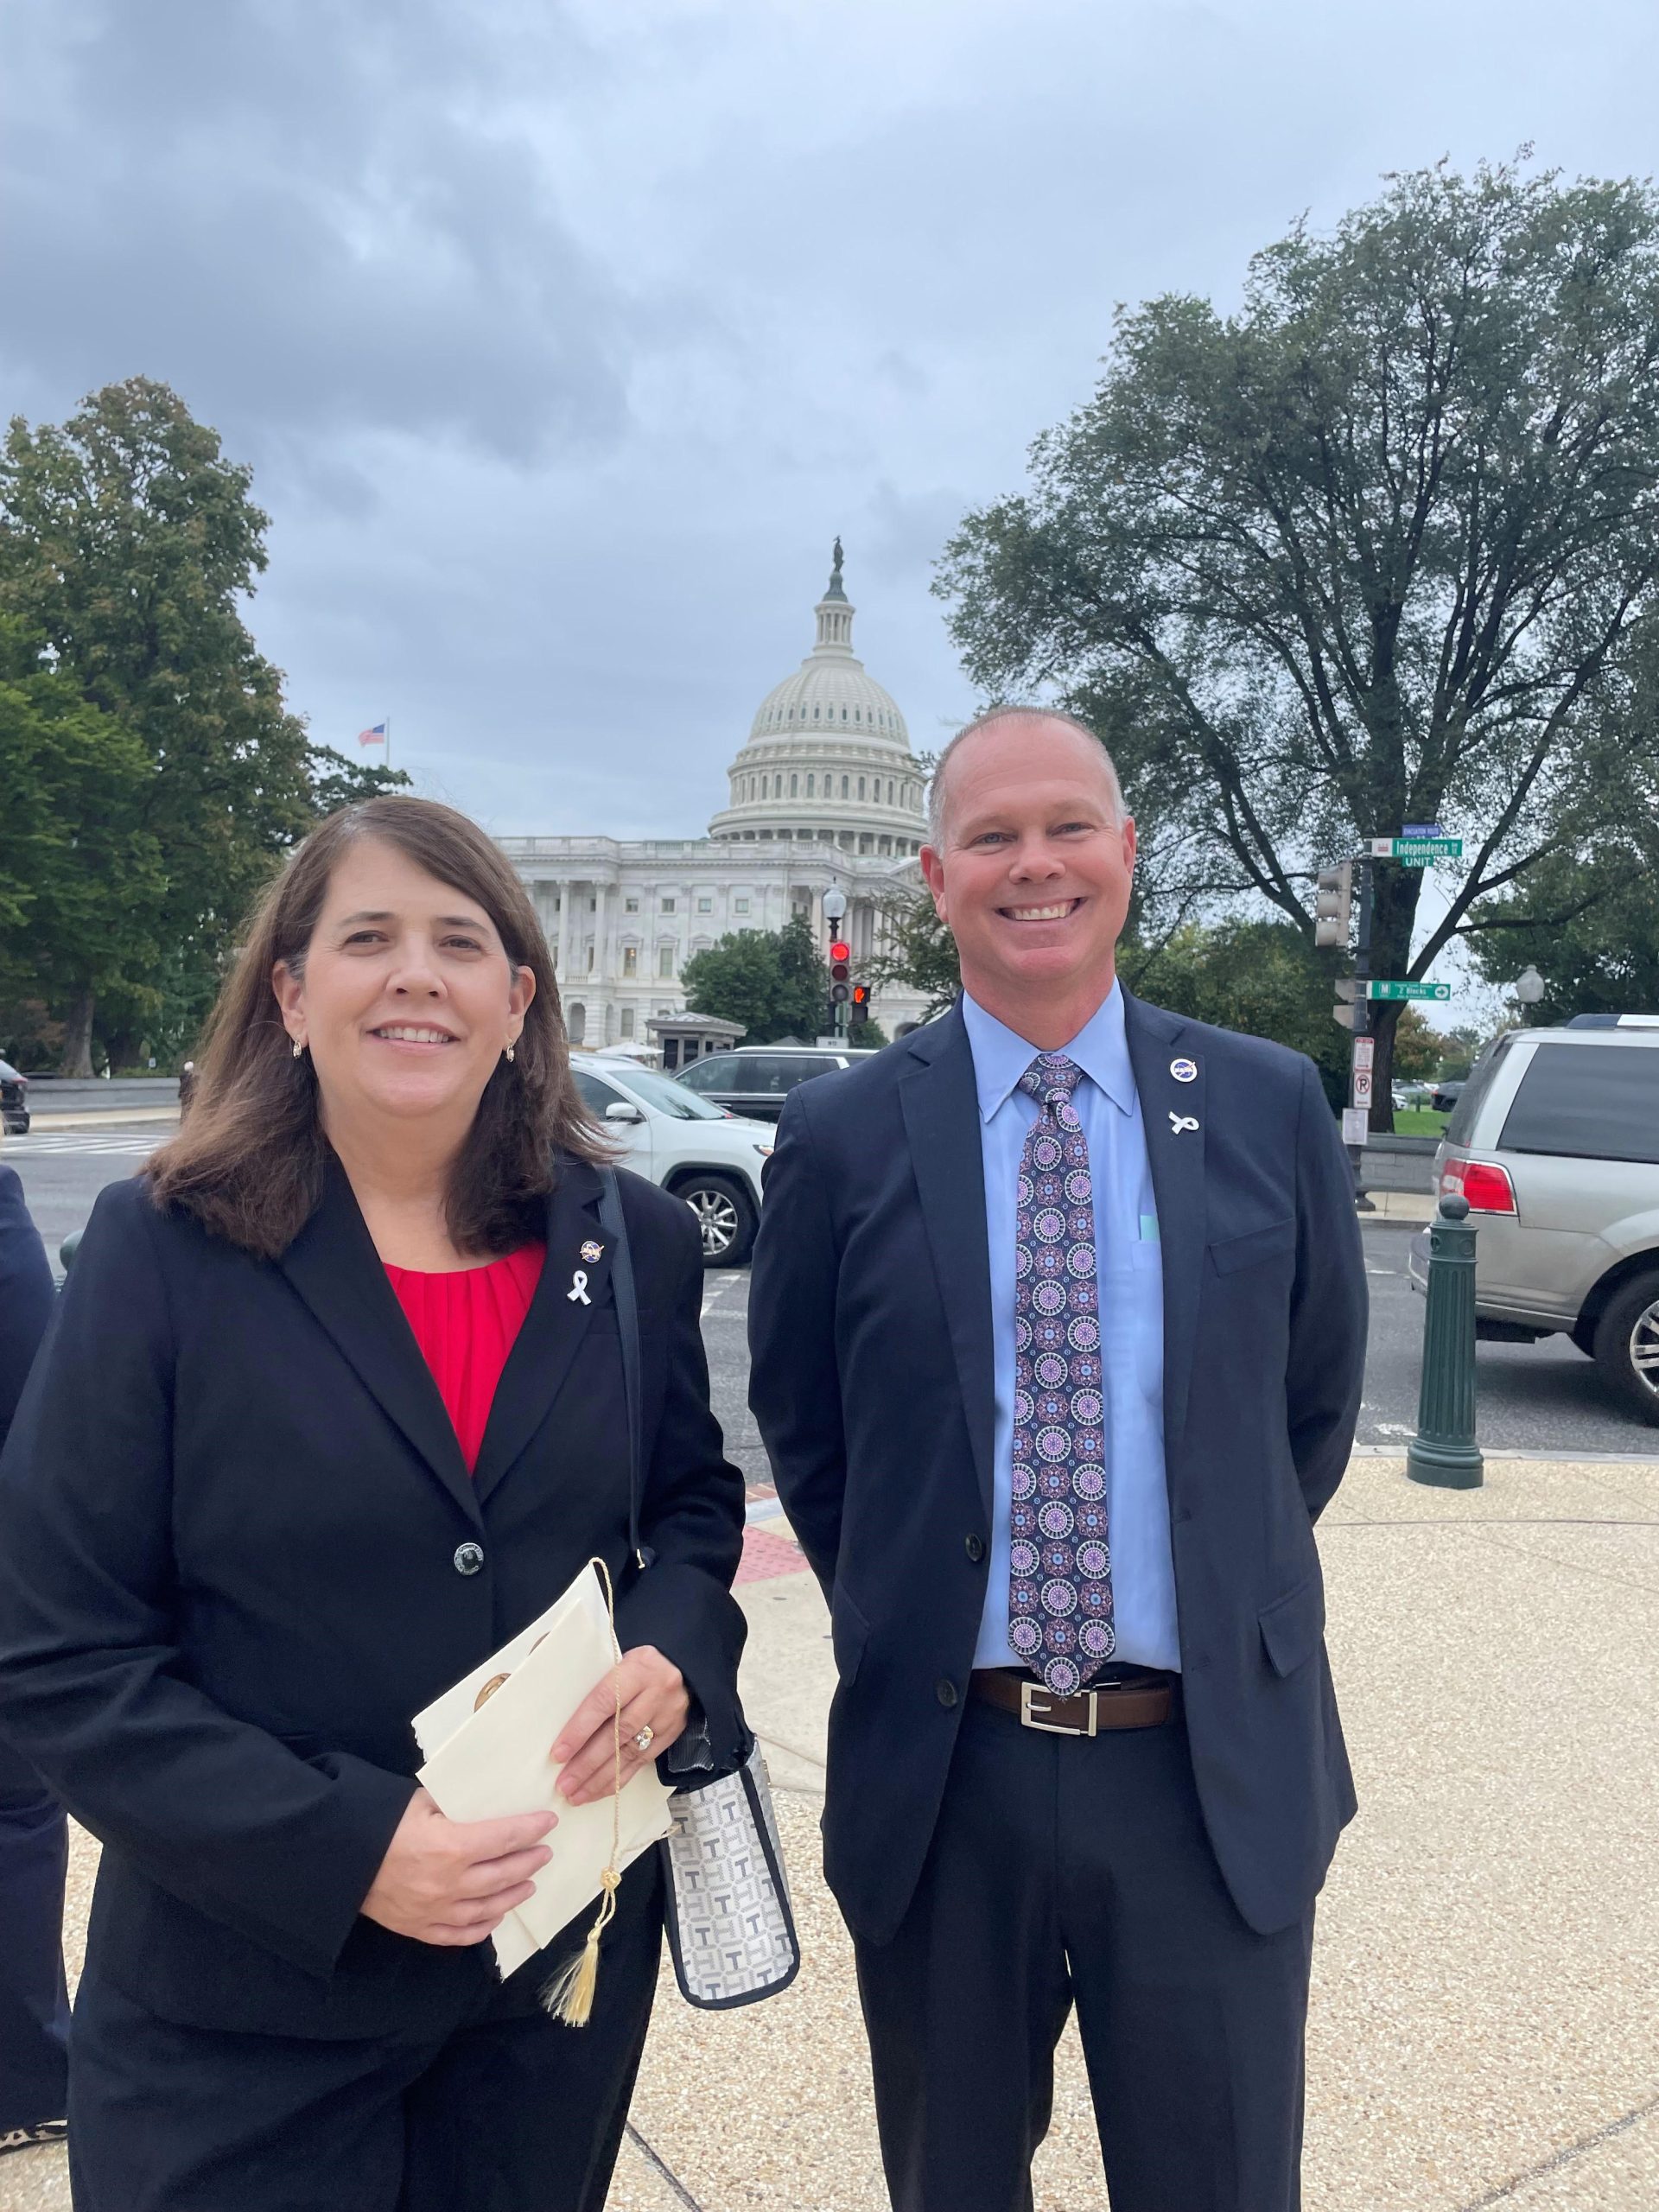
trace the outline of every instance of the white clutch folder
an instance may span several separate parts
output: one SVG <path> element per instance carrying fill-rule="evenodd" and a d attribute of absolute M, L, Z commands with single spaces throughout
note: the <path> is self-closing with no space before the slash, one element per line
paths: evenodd
<path fill-rule="evenodd" d="M 560 1771 L 547 1756 L 563 1724 L 614 1664 L 614 1644 L 606 1599 L 594 1570 L 588 1566 L 550 1609 L 483 1664 L 416 1716 L 412 1725 L 426 1763 L 416 1777 L 448 1817 L 466 1822 L 551 1808 L 560 1819 L 546 1840 L 553 1857 L 534 1878 L 534 1894 L 505 1917 L 492 1939 L 503 1979 L 532 1957 L 601 1894 L 602 1872 L 613 1863 L 620 1873 L 670 1829 L 670 1794 L 649 1764 L 628 1780 L 620 1795 L 575 1807 L 555 1792 Z"/>

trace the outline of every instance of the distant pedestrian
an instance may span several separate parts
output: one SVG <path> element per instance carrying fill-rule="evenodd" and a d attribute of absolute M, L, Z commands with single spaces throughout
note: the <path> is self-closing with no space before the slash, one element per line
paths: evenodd
<path fill-rule="evenodd" d="M 639 1548 L 629 1544 L 630 1430 L 596 1130 L 575 1091 L 548 952 L 527 895 L 495 843 L 454 811 L 414 798 L 383 798 L 329 817 L 265 896 L 212 1021 L 188 1119 L 137 1179 L 102 1193 L 0 1470 L 0 1719 L 104 1847 L 71 2053 L 69 2156 L 79 2212 L 601 2212 L 653 2000 L 662 1922 L 659 1863 L 649 1852 L 624 1875 L 587 2026 L 550 2018 L 540 1993 L 585 1936 L 593 1910 L 504 1985 L 485 1942 L 559 1842 L 545 1814 L 457 1825 L 418 1788 L 410 1717 L 522 1630 L 598 1554 L 616 1588 L 623 1780 L 665 1752 L 671 1771 L 734 1768 L 746 1746 L 734 1688 L 743 1619 L 728 1591 L 741 1551 L 743 1491 L 708 1404 L 697 1225 L 683 1205 L 636 1177 L 620 1178 L 643 1338 Z M 580 1802 L 608 1796 L 614 1768 L 609 1681 L 569 1745 L 562 1787 Z"/>
<path fill-rule="evenodd" d="M 937 772 L 925 874 L 959 953 L 964 994 L 950 1014 L 855 1069 L 800 1085 L 786 1103 L 767 1182 L 752 1285 L 753 1402 L 789 1517 L 830 1599 L 840 1687 L 830 1714 L 825 1866 L 854 1934 L 888 2187 L 901 2212 L 1029 2212 L 1031 2157 L 1049 2126 L 1054 2046 L 1075 2005 L 1114 2212 L 1292 2212 L 1299 2199 L 1305 2020 L 1314 1897 L 1354 1798 L 1322 1642 L 1325 1603 L 1313 1524 L 1343 1478 L 1359 1405 L 1367 1305 L 1350 1173 L 1315 1068 L 1281 1046 L 1173 1017 L 1129 996 L 1115 971 L 1132 884 L 1135 835 L 1103 747 L 1069 717 L 1003 709 L 955 739 Z"/>
<path fill-rule="evenodd" d="M 31 1766 L 0 1739 L 0 2153 L 57 2139 L 63 2135 L 67 2105 L 67 2051 L 69 2019 L 60 1941 L 67 1856 L 67 1818 Z M 13 1168 L 0 1163 L 0 1446 L 3 1441 L 54 1306 L 53 1279 L 41 1240 L 29 1216 L 20 1180 Z"/>

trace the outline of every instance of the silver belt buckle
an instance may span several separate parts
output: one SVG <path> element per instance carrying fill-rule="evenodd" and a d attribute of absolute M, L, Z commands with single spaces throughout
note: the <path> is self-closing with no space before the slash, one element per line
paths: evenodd
<path fill-rule="evenodd" d="M 1096 1733 L 1096 1697 L 1093 1689 L 1082 1694 L 1087 1697 L 1089 1719 L 1087 1727 L 1070 1726 L 1038 1719 L 1033 1711 L 1033 1699 L 1040 1699 L 1049 1705 L 1058 1702 L 1041 1682 L 1027 1681 L 1020 1684 L 1021 1703 L 1020 1715 L 1022 1726 L 1037 1731 L 1073 1737 L 1093 1738 Z"/>

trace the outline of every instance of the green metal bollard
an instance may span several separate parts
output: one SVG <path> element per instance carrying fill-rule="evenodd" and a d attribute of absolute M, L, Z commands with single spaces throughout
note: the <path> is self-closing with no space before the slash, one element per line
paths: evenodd
<path fill-rule="evenodd" d="M 67 1275 L 72 1267 L 83 1234 L 82 1230 L 77 1230 L 70 1232 L 61 1243 L 59 1255 L 60 1262 Z"/>
<path fill-rule="evenodd" d="M 1483 1485 L 1483 1458 L 1476 1442 L 1475 1287 L 1477 1230 L 1468 1219 L 1468 1202 L 1459 1193 L 1442 1198 L 1431 1232 L 1418 1433 L 1408 1447 L 1406 1471 L 1411 1479 L 1422 1484 L 1464 1490 Z"/>

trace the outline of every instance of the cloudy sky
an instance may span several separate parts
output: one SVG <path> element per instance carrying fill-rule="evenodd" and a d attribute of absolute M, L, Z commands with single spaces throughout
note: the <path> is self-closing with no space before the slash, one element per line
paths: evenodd
<path fill-rule="evenodd" d="M 973 705 L 928 588 L 932 560 L 963 508 L 1017 486 L 1029 440 L 1090 392 L 1116 302 L 1179 288 L 1233 300 L 1248 255 L 1306 210 L 1323 225 L 1401 166 L 1510 156 L 1523 141 L 1568 172 L 1650 172 L 1659 16 L 1649 0 L 1394 0 L 1386 10 L 1325 0 L 10 0 L 0 20 L 0 174 L 3 178 L 0 404 L 32 419 L 60 416 L 89 388 L 137 372 L 168 380 L 255 472 L 272 559 L 251 619 L 317 738 L 350 748 L 359 727 L 390 713 L 397 763 L 500 831 L 700 835 L 760 695 L 805 652 L 833 536 L 844 535 L 860 650 L 929 747 Z"/>

